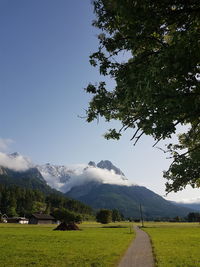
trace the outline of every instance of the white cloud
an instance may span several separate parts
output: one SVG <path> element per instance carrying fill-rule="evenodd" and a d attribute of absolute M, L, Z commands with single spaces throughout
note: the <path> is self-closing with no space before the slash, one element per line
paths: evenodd
<path fill-rule="evenodd" d="M 24 171 L 30 168 L 31 166 L 31 162 L 26 158 L 21 155 L 18 154 L 17 156 L 8 155 L 4 153 L 0 152 L 0 166 L 11 169 L 17 171 Z"/>
<path fill-rule="evenodd" d="M 43 176 L 47 182 L 50 186 L 65 193 L 66 192 L 70 191 L 73 187 L 83 185 L 89 182 L 94 181 L 106 184 L 126 185 L 127 186 L 133 185 L 133 183 L 131 183 L 123 176 L 117 174 L 112 170 L 110 171 L 106 169 L 103 169 L 82 164 L 78 164 L 68 167 L 66 167 L 67 171 L 67 172 L 70 176 L 70 179 L 64 183 L 61 183 L 58 176 L 52 176 L 47 172 L 41 172 Z"/>
<path fill-rule="evenodd" d="M 7 151 L 8 147 L 13 143 L 13 140 L 12 139 L 8 139 L 0 138 L 0 151 Z"/>
<path fill-rule="evenodd" d="M 94 181 L 99 182 L 105 184 L 109 184 L 124 185 L 129 186 L 134 184 L 128 181 L 125 176 L 116 174 L 113 170 L 101 169 L 101 168 L 89 166 L 85 164 L 76 164 L 69 166 L 56 166 L 52 165 L 45 168 L 37 166 L 39 170 L 48 184 L 52 187 L 64 193 L 70 191 L 74 187 L 83 185 L 89 182 Z M 34 166 L 29 159 L 17 153 L 14 153 L 9 155 L 0 151 L 0 166 L 11 169 L 17 171 L 24 171 Z"/>
<path fill-rule="evenodd" d="M 200 203 L 200 197 L 196 198 L 194 198 L 188 199 L 190 198 L 185 198 L 177 202 L 180 203 L 192 204 L 195 203 Z"/>

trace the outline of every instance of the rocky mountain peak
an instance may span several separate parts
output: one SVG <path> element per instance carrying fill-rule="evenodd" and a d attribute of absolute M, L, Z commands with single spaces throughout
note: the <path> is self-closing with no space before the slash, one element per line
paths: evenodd
<path fill-rule="evenodd" d="M 123 172 L 118 168 L 114 165 L 113 165 L 111 161 L 107 160 L 101 160 L 97 165 L 97 167 L 102 169 L 106 169 L 110 171 L 113 170 L 116 174 L 120 175 L 125 176 Z"/>
<path fill-rule="evenodd" d="M 15 152 L 10 154 L 9 153 L 9 157 L 16 158 L 20 156 L 21 155 L 17 152 Z"/>
<path fill-rule="evenodd" d="M 96 167 L 96 163 L 94 161 L 90 161 L 88 164 L 89 166 Z"/>

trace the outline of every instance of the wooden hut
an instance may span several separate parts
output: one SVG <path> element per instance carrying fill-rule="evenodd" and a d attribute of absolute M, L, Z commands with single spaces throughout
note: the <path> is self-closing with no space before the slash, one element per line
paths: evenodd
<path fill-rule="evenodd" d="M 39 214 L 36 213 L 32 214 L 29 220 L 29 224 L 51 224 L 55 223 L 55 218 L 53 216 L 46 214 Z"/>

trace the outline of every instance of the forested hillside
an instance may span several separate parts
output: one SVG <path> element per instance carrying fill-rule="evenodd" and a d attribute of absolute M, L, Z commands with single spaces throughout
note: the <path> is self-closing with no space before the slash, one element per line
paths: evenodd
<path fill-rule="evenodd" d="M 81 214 L 84 218 L 88 216 L 92 215 L 92 209 L 84 204 L 80 202 L 66 197 L 59 194 L 53 193 L 46 196 L 42 191 L 18 187 L 19 186 L 11 185 L 11 186 L 0 184 L 0 212 L 3 214 L 7 214 L 7 216 L 25 216 L 29 217 L 32 213 L 36 212 L 49 213 L 54 213 L 58 209 L 66 209 L 73 212 Z"/>
<path fill-rule="evenodd" d="M 52 193 L 57 191 L 53 189 L 49 186 L 48 186 L 46 182 L 37 168 L 31 168 L 25 171 L 16 171 L 6 168 L 0 166 L 0 184 L 9 185 L 16 185 L 25 188 L 33 189 L 34 190 L 38 190 L 46 194 Z"/>
<path fill-rule="evenodd" d="M 91 182 L 82 186 L 72 188 L 66 195 L 73 198 L 78 200 L 96 209 L 102 208 L 105 209 L 117 209 L 126 217 L 140 218 L 140 203 L 142 206 L 143 214 L 145 219 L 170 218 L 177 216 L 185 217 L 191 210 L 187 208 L 174 205 L 169 201 L 166 200 L 159 195 L 148 189 L 142 186 L 122 186 L 118 185 L 104 184 Z"/>

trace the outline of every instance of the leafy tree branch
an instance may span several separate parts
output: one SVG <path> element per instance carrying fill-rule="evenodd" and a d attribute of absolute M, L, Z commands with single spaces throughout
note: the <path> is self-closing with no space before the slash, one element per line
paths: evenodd
<path fill-rule="evenodd" d="M 181 190 L 188 184 L 194 187 L 199 187 L 200 171 L 200 150 L 199 146 L 200 140 L 200 81 L 199 77 L 200 67 L 200 18 L 199 14 L 200 6 L 200 1 L 149 1 L 143 0 L 139 1 L 125 0 L 95 0 L 93 2 L 96 19 L 92 24 L 102 31 L 99 35 L 99 50 L 90 56 L 90 62 L 94 67 L 98 66 L 100 74 L 114 78 L 116 83 L 115 88 L 107 88 L 106 83 L 101 81 L 98 85 L 89 84 L 85 91 L 93 95 L 86 112 L 88 123 L 103 116 L 106 121 L 117 120 L 122 123 L 121 129 L 111 129 L 105 134 L 105 138 L 119 139 L 126 129 L 133 129 L 133 135 L 131 139 L 135 145 L 144 134 L 152 136 L 155 140 L 154 146 L 162 139 L 171 138 L 172 134 L 177 133 L 177 125 L 188 125 L 184 133 L 179 136 L 179 143 L 170 147 L 169 152 L 173 158 L 173 163 L 163 175 L 168 180 L 166 187 L 167 192 Z M 179 151 L 183 151 L 181 157 Z M 122 53 L 126 54 L 123 58 Z"/>

